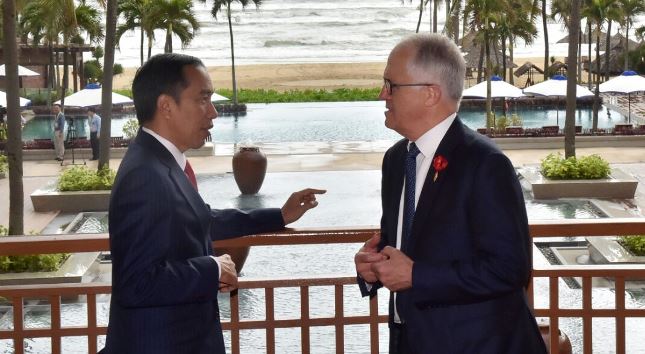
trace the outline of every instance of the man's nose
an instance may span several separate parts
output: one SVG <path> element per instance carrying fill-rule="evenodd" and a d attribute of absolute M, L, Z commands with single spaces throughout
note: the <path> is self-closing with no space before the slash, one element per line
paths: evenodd
<path fill-rule="evenodd" d="M 380 101 L 381 100 L 387 100 L 390 96 L 390 95 L 385 87 L 385 85 L 382 86 L 384 87 L 382 87 L 378 97 Z"/>

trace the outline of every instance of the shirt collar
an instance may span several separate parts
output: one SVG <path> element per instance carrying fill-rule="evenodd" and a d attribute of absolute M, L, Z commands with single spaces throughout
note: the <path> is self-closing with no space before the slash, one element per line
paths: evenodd
<path fill-rule="evenodd" d="M 186 158 L 184 154 L 172 143 L 152 130 L 142 126 L 142 130 L 157 139 L 172 155 L 181 169 L 184 170 L 186 165 Z"/>
<path fill-rule="evenodd" d="M 446 118 L 434 127 L 429 130 L 416 140 L 415 143 L 425 158 L 429 157 L 433 157 L 441 141 L 456 118 L 456 113 L 453 113 Z"/>

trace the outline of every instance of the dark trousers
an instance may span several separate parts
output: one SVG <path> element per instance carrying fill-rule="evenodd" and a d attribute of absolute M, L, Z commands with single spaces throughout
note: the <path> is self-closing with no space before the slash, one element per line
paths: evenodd
<path fill-rule="evenodd" d="M 389 354 L 414 354 L 410 347 L 408 342 L 407 335 L 406 325 L 394 323 L 390 325 L 390 331 Z"/>
<path fill-rule="evenodd" d="M 97 136 L 97 132 L 90 132 L 90 142 L 92 153 L 92 160 L 97 160 L 99 156 L 99 140 Z"/>

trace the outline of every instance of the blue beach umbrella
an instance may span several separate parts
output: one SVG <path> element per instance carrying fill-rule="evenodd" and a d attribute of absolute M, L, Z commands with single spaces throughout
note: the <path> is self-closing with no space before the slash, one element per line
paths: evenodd
<path fill-rule="evenodd" d="M 502 78 L 496 75 L 491 77 L 491 97 L 495 98 L 506 97 L 515 98 L 524 96 L 522 90 L 502 80 Z M 463 91 L 462 97 L 476 97 L 485 98 L 487 95 L 487 81 L 483 81 Z"/>
<path fill-rule="evenodd" d="M 645 91 L 645 78 L 632 71 L 624 71 L 621 75 L 611 79 L 599 86 L 599 91 L 604 93 L 609 92 L 615 93 L 628 94 L 628 122 L 631 122 L 631 93 L 641 91 Z"/>
<path fill-rule="evenodd" d="M 562 75 L 555 75 L 550 79 L 545 81 L 528 87 L 523 90 L 524 94 L 529 95 L 550 96 L 563 97 L 567 97 L 567 78 Z M 591 96 L 595 95 L 591 91 L 584 87 L 576 84 L 576 98 Z M 557 110 L 557 123 L 559 126 L 559 110 Z"/>

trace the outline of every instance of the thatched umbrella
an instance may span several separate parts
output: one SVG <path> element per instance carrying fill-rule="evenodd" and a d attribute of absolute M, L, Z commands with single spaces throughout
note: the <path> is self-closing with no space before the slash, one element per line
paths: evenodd
<path fill-rule="evenodd" d="M 547 72 L 552 76 L 558 74 L 562 75 L 566 75 L 566 70 L 567 72 L 568 68 L 566 64 L 559 61 L 555 61 L 548 67 Z"/>
<path fill-rule="evenodd" d="M 515 76 L 518 77 L 528 73 L 527 85 L 528 87 L 530 82 L 530 84 L 534 83 L 533 76 L 533 72 L 536 71 L 541 74 L 545 73 L 544 72 L 541 68 L 529 61 L 527 61 L 519 67 L 518 67 L 514 73 Z"/>
<path fill-rule="evenodd" d="M 481 51 L 481 44 L 474 40 L 476 35 L 474 32 L 470 32 L 461 39 L 461 49 L 462 53 L 465 53 L 464 58 L 467 68 L 478 68 Z M 502 66 L 503 60 L 503 55 L 501 50 L 491 50 L 491 59 L 493 66 Z M 507 67 L 514 67 L 518 67 L 507 58 Z"/>

